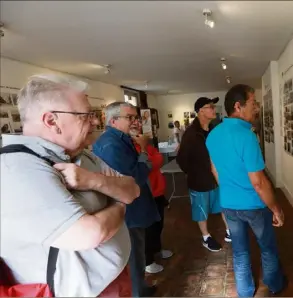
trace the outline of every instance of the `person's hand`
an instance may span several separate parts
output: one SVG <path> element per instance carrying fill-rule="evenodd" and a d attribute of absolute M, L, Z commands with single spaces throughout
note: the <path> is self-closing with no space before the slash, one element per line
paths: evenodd
<path fill-rule="evenodd" d="M 282 210 L 281 209 L 279 210 L 278 211 L 273 213 L 273 226 L 278 227 L 279 227 L 283 226 L 284 222 L 284 214 Z"/>
<path fill-rule="evenodd" d="M 140 146 L 142 151 L 145 151 L 149 141 L 149 138 L 146 136 L 141 134 L 137 136 L 132 137 L 134 138 L 132 139 Z"/>
<path fill-rule="evenodd" d="M 59 163 L 54 165 L 54 168 L 58 170 L 61 173 L 65 180 L 68 188 L 79 190 L 87 190 L 91 189 L 95 182 L 98 178 L 97 173 L 92 172 L 82 168 L 72 163 Z"/>

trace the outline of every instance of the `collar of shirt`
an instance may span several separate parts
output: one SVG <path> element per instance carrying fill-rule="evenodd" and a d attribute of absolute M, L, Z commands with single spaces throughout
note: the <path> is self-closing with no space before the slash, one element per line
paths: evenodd
<path fill-rule="evenodd" d="M 252 124 L 242 119 L 238 118 L 230 118 L 228 117 L 223 119 L 224 123 L 230 124 L 234 124 L 243 126 L 248 129 L 251 129 L 252 128 Z"/>

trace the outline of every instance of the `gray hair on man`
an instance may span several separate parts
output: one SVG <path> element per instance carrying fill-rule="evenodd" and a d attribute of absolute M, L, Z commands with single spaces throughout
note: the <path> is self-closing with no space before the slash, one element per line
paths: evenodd
<path fill-rule="evenodd" d="M 119 116 L 121 111 L 121 107 L 129 107 L 135 109 L 137 109 L 137 107 L 129 103 L 125 102 L 113 102 L 105 107 L 104 111 L 105 115 L 106 125 L 110 125 L 111 120 L 114 118 Z"/>
<path fill-rule="evenodd" d="M 42 111 L 55 101 L 61 102 L 67 100 L 67 91 L 73 91 L 85 93 L 89 85 L 85 82 L 74 79 L 67 76 L 51 74 L 38 74 L 30 77 L 24 87 L 19 91 L 18 96 L 18 107 L 22 124 L 29 121 L 31 116 L 35 114 L 38 111 Z"/>

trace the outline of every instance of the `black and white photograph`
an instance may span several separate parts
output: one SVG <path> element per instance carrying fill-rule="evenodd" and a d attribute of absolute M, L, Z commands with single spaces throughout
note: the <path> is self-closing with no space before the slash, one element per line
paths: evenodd
<path fill-rule="evenodd" d="M 10 123 L 8 122 L 6 123 L 2 123 L 0 124 L 1 130 L 1 134 L 9 134 L 13 132 L 13 130 Z"/>
<path fill-rule="evenodd" d="M 8 112 L 0 112 L 0 118 L 9 118 L 9 116 Z M 0 121 L 1 121 L 1 120 L 0 119 Z"/>
<path fill-rule="evenodd" d="M 285 81 L 283 91 L 283 122 L 282 120 L 283 126 L 283 133 L 284 149 L 289 155 L 293 156 L 293 88 L 292 79 L 290 79 Z"/>
<path fill-rule="evenodd" d="M 197 116 L 196 115 L 195 112 L 190 112 L 190 118 L 193 119 Z"/>
<path fill-rule="evenodd" d="M 20 116 L 18 112 L 11 112 L 12 121 L 15 122 L 20 122 Z"/>
<path fill-rule="evenodd" d="M 184 112 L 184 118 L 189 118 L 189 114 L 191 113 L 187 112 Z"/>
<path fill-rule="evenodd" d="M 274 125 L 273 108 L 272 93 L 271 89 L 267 91 L 267 92 L 263 98 L 264 106 L 264 138 L 267 143 L 274 143 Z"/>
<path fill-rule="evenodd" d="M 10 93 L 2 93 L 1 91 L 0 98 L 0 105 L 12 105 L 12 97 Z"/>

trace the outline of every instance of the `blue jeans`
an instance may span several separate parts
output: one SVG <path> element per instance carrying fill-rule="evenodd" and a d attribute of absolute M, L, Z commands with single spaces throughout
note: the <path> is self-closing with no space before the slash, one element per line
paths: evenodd
<path fill-rule="evenodd" d="M 272 225 L 273 219 L 273 213 L 267 208 L 262 209 L 248 210 L 239 210 L 223 209 L 231 234 L 233 255 L 233 262 L 237 291 L 239 297 L 253 297 L 255 290 L 255 285 L 251 269 L 248 228 L 250 227 L 255 235 L 261 251 L 262 266 L 263 274 L 263 281 L 273 293 L 282 290 L 284 283 L 284 276 L 280 264 L 274 230 Z"/>

